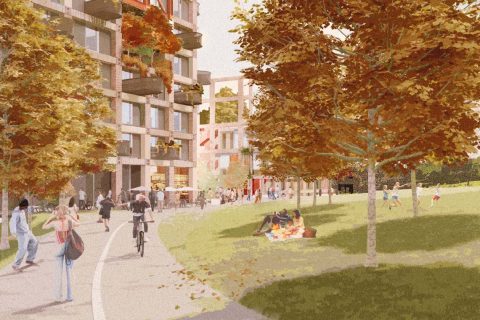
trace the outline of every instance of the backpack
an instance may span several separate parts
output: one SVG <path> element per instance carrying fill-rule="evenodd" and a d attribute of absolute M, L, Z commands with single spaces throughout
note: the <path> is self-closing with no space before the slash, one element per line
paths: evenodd
<path fill-rule="evenodd" d="M 67 236 L 67 240 L 66 241 L 67 243 L 65 251 L 65 255 L 67 259 L 74 260 L 78 259 L 83 253 L 84 251 L 84 244 L 81 238 L 72 227 L 72 223 L 73 222 L 69 221 L 69 232 Z"/>

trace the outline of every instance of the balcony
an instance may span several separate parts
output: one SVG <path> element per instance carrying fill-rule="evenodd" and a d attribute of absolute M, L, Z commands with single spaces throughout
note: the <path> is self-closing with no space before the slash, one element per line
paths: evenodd
<path fill-rule="evenodd" d="M 93 16 L 103 20 L 112 20 L 121 18 L 122 14 L 121 13 L 121 1 L 107 0 L 92 0 L 85 2 L 84 9 L 85 13 Z"/>
<path fill-rule="evenodd" d="M 187 32 L 185 33 L 177 34 L 177 37 L 182 40 L 183 44 L 182 45 L 184 49 L 191 50 L 202 48 L 202 34 L 197 32 Z"/>
<path fill-rule="evenodd" d="M 168 151 L 165 153 L 163 148 L 159 148 L 158 152 L 157 152 L 154 147 L 151 152 L 151 159 L 156 160 L 180 160 L 180 150 L 172 148 L 168 148 Z"/>
<path fill-rule="evenodd" d="M 146 78 L 138 78 L 128 79 L 122 80 L 122 90 L 123 92 L 137 95 L 142 96 L 158 94 L 162 93 L 163 83 L 162 79 L 155 77 L 148 77 Z"/>
<path fill-rule="evenodd" d="M 196 92 L 191 93 L 183 92 L 175 92 L 174 95 L 174 102 L 178 104 L 189 105 L 201 105 L 202 103 L 202 97 L 200 93 Z"/>
<path fill-rule="evenodd" d="M 210 85 L 211 83 L 211 72 L 198 70 L 197 75 L 197 82 L 202 85 Z"/>

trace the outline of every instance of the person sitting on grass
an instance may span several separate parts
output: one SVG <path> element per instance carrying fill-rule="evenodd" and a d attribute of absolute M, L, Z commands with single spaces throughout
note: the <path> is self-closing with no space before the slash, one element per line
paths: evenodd
<path fill-rule="evenodd" d="M 294 216 L 293 223 L 294 227 L 298 228 L 305 229 L 304 220 L 299 211 L 300 210 L 295 209 L 294 211 L 293 209 L 294 214 L 295 218 Z"/>
<path fill-rule="evenodd" d="M 258 229 L 254 232 L 253 236 L 258 236 L 274 230 L 280 229 L 281 220 L 280 219 L 280 214 L 278 214 L 274 210 L 273 214 L 266 215 L 263 219 L 262 223 Z M 268 226 L 267 230 L 263 231 L 262 230 L 265 225 L 269 225 Z M 281 219 L 284 219 L 283 215 Z M 287 220 L 285 218 L 285 224 Z"/>

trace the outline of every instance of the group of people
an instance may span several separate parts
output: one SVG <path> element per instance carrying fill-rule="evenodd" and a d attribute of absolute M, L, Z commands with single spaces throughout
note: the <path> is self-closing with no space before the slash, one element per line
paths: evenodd
<path fill-rule="evenodd" d="M 402 206 L 400 199 L 399 193 L 399 189 L 409 184 L 400 185 L 400 183 L 396 182 L 393 187 L 391 193 L 391 200 L 390 197 L 390 191 L 387 185 L 383 185 L 383 202 L 382 207 L 388 206 L 390 210 L 394 207 L 398 207 Z M 440 185 L 439 183 L 435 186 L 435 190 L 431 200 L 431 208 L 440 200 Z M 420 202 L 420 198 L 423 193 L 423 183 L 418 183 L 416 187 L 417 206 L 420 206 L 421 200 Z"/>
<path fill-rule="evenodd" d="M 72 197 L 69 202 L 69 206 L 61 205 L 56 207 L 51 215 L 45 222 L 42 227 L 44 230 L 54 228 L 57 247 L 55 254 L 56 268 L 54 275 L 54 299 L 58 302 L 62 301 L 62 278 L 64 267 L 66 271 L 66 301 L 73 301 L 71 281 L 71 273 L 73 265 L 73 261 L 66 256 L 66 248 L 69 232 L 80 225 L 78 211 L 78 207 L 76 207 L 74 198 Z M 29 203 L 27 199 L 22 199 L 19 204 L 13 211 L 9 226 L 11 234 L 15 236 L 18 243 L 18 247 L 14 262 L 12 266 L 14 271 L 22 271 L 21 266 L 26 255 L 27 255 L 25 263 L 28 265 L 36 265 L 35 261 L 37 254 L 39 242 L 33 234 L 29 222 L 29 212 L 28 214 Z"/>
<path fill-rule="evenodd" d="M 259 228 L 254 232 L 254 236 L 264 235 L 270 233 L 277 235 L 281 234 L 284 235 L 303 235 L 305 228 L 304 220 L 299 210 L 293 210 L 293 215 L 290 215 L 286 209 L 284 209 L 279 212 L 274 212 L 264 217 L 264 218 Z"/>

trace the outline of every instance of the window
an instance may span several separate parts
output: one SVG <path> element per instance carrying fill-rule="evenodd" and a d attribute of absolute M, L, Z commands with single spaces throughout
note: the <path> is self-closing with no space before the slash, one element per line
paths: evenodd
<path fill-rule="evenodd" d="M 178 17 L 184 20 L 190 21 L 189 12 L 189 0 L 173 0 L 173 12 L 174 16 Z"/>
<path fill-rule="evenodd" d="M 219 165 L 220 169 L 228 169 L 230 162 L 230 156 L 228 155 L 221 155 L 219 160 Z"/>
<path fill-rule="evenodd" d="M 127 102 L 122 102 L 122 123 L 125 124 L 129 125 L 138 126 L 139 127 L 144 125 L 144 110 L 142 106 L 140 105 Z"/>
<path fill-rule="evenodd" d="M 90 28 L 89 27 L 85 27 L 85 47 L 93 51 L 99 51 L 99 39 L 100 41 L 99 33 L 98 31 Z"/>
<path fill-rule="evenodd" d="M 127 133 L 123 133 L 122 135 L 122 139 L 121 144 L 125 147 L 120 150 L 119 154 L 125 156 L 130 156 L 140 158 L 141 154 L 140 147 L 141 147 L 140 140 L 140 135 L 131 134 Z"/>
<path fill-rule="evenodd" d="M 165 130 L 165 109 L 163 108 L 157 108 L 153 107 L 149 110 L 151 110 L 151 128 Z"/>
<path fill-rule="evenodd" d="M 188 58 L 175 56 L 174 58 L 173 65 L 174 73 L 185 77 L 189 77 L 190 75 L 189 64 L 189 60 Z"/>
<path fill-rule="evenodd" d="M 223 133 L 222 134 L 221 142 L 222 146 L 222 149 L 227 149 L 227 133 L 225 132 Z"/>
<path fill-rule="evenodd" d="M 189 142 L 188 140 L 184 140 L 176 139 L 174 140 L 175 144 L 182 146 L 180 148 L 180 160 L 189 161 Z"/>
<path fill-rule="evenodd" d="M 233 149 L 238 149 L 239 147 L 238 130 L 234 130 L 232 135 L 231 138 L 232 136 L 232 141 L 231 145 Z"/>
<path fill-rule="evenodd" d="M 160 143 L 165 141 L 165 138 L 153 136 L 151 136 L 150 141 L 150 148 L 151 154 L 150 158 L 159 160 L 163 159 L 165 155 L 164 152 L 163 148 L 159 148 L 156 146 Z"/>
<path fill-rule="evenodd" d="M 189 172 L 188 168 L 174 168 L 174 183 L 176 188 L 178 188 L 185 187 L 189 185 Z"/>
<path fill-rule="evenodd" d="M 102 63 L 101 66 L 101 67 L 102 87 L 106 89 L 111 89 L 111 66 L 107 64 Z"/>
<path fill-rule="evenodd" d="M 74 39 L 77 43 L 86 48 L 93 51 L 108 55 L 111 55 L 111 37 L 110 32 L 106 32 L 97 30 L 84 25 L 83 24 L 75 23 L 74 26 L 74 32 L 73 30 Z"/>
<path fill-rule="evenodd" d="M 187 113 L 174 111 L 174 131 L 189 133 L 189 114 Z"/>

